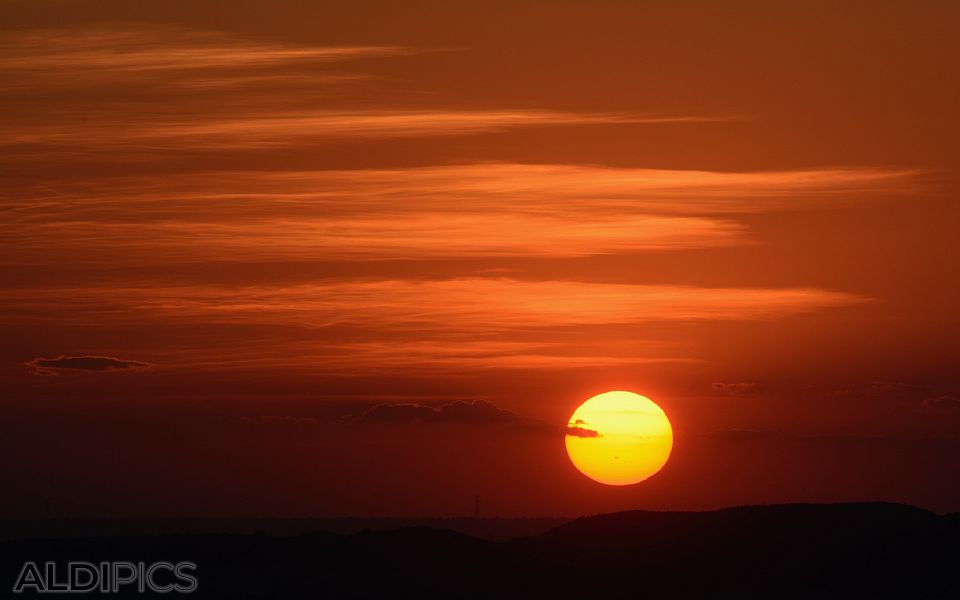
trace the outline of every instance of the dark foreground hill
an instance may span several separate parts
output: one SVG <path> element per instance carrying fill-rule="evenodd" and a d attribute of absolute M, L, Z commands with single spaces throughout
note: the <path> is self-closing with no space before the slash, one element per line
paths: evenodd
<path fill-rule="evenodd" d="M 751 506 L 708 512 L 625 512 L 578 519 L 541 534 L 498 543 L 440 529 L 412 528 L 342 535 L 321 533 L 282 538 L 259 535 L 184 535 L 13 541 L 0 543 L 0 595 L 10 591 L 24 561 L 66 563 L 70 561 L 195 562 L 199 587 L 192 597 L 241 599 L 248 598 L 580 598 L 960 598 L 960 523 L 954 515 L 943 517 L 907 505 L 874 503 L 862 504 Z M 133 593 L 110 597 L 144 597 Z"/>
<path fill-rule="evenodd" d="M 74 519 L 58 518 L 9 520 L 0 518 L 0 542 L 8 540 L 96 537 L 149 537 L 161 535 L 204 534 L 245 534 L 262 533 L 272 536 L 291 537 L 319 531 L 348 535 L 367 530 L 374 531 L 419 527 L 451 530 L 482 539 L 504 541 L 523 536 L 539 534 L 572 520 L 558 517 L 528 518 L 487 518 L 459 517 L 435 518 L 340 518 L 192 518 L 142 519 Z"/>

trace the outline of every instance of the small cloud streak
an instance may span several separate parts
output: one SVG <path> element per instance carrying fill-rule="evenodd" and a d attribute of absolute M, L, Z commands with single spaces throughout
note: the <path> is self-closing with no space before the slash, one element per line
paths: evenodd
<path fill-rule="evenodd" d="M 569 436 L 584 438 L 593 438 L 602 437 L 598 431 L 574 425 L 575 426 L 567 426 L 564 433 Z"/>
<path fill-rule="evenodd" d="M 960 410 L 960 397 L 948 395 L 942 395 L 936 397 L 924 399 L 922 405 L 924 408 L 934 410 L 955 411 Z"/>
<path fill-rule="evenodd" d="M 42 376 L 57 376 L 69 372 L 83 372 L 87 373 L 125 371 L 133 371 L 147 369 L 154 365 L 140 361 L 121 359 L 113 357 L 86 355 L 68 356 L 64 355 L 53 358 L 35 358 L 25 364 L 32 374 Z"/>
<path fill-rule="evenodd" d="M 376 424 L 398 424 L 421 423 L 475 425 L 489 425 L 518 424 L 521 420 L 517 413 L 500 408 L 487 400 L 459 400 L 435 406 L 424 405 L 417 403 L 388 403 L 378 404 L 366 410 L 350 422 Z"/>
<path fill-rule="evenodd" d="M 744 396 L 757 394 L 758 389 L 758 384 L 754 382 L 726 383 L 721 382 L 713 382 L 711 385 L 713 391 L 731 396 Z"/>

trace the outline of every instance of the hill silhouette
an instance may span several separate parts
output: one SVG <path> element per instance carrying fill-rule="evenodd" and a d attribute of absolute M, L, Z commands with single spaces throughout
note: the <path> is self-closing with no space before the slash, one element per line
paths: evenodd
<path fill-rule="evenodd" d="M 319 531 L 348 535 L 366 531 L 375 531 L 419 527 L 427 527 L 457 531 L 477 538 L 500 541 L 542 533 L 572 519 L 556 517 L 526 518 L 493 518 L 455 517 L 439 518 L 350 517 L 344 518 L 199 518 L 129 519 L 73 519 L 59 518 L 8 520 L 0 519 L 0 540 L 69 538 L 84 537 L 140 537 L 177 534 L 249 534 L 262 532 L 267 535 L 288 537 Z"/>
<path fill-rule="evenodd" d="M 480 539 L 457 532 L 429 527 L 414 527 L 340 535 L 326 531 L 289 537 L 225 534 L 10 540 L 0 543 L 0 583 L 8 592 L 23 561 L 126 561 L 189 560 L 196 563 L 199 588 L 193 597 L 214 598 L 623 598 L 955 598 L 960 587 L 960 519 L 898 504 L 856 504 L 747 506 L 708 512 L 662 512 L 634 511 L 580 518 L 543 533 L 501 542 Z"/>

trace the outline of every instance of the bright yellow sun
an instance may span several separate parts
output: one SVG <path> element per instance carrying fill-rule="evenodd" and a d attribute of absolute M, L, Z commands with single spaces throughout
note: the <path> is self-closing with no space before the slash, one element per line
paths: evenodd
<path fill-rule="evenodd" d="M 570 418 L 567 427 L 566 448 L 571 460 L 578 470 L 595 481 L 610 485 L 629 485 L 645 480 L 660 470 L 668 460 L 673 444 L 672 428 L 664 411 L 656 404 L 644 396 L 625 391 L 610 391 L 592 397 L 579 406 Z"/>

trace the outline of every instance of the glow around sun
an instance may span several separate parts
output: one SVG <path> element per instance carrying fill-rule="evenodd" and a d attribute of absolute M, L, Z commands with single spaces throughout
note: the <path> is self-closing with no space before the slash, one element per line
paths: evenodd
<path fill-rule="evenodd" d="M 648 397 L 626 391 L 611 391 L 594 396 L 580 405 L 569 419 L 565 443 L 568 454 L 575 467 L 593 480 L 607 485 L 627 485 L 641 482 L 658 472 L 666 463 L 672 450 L 673 436 L 671 425 L 664 411 Z"/>

